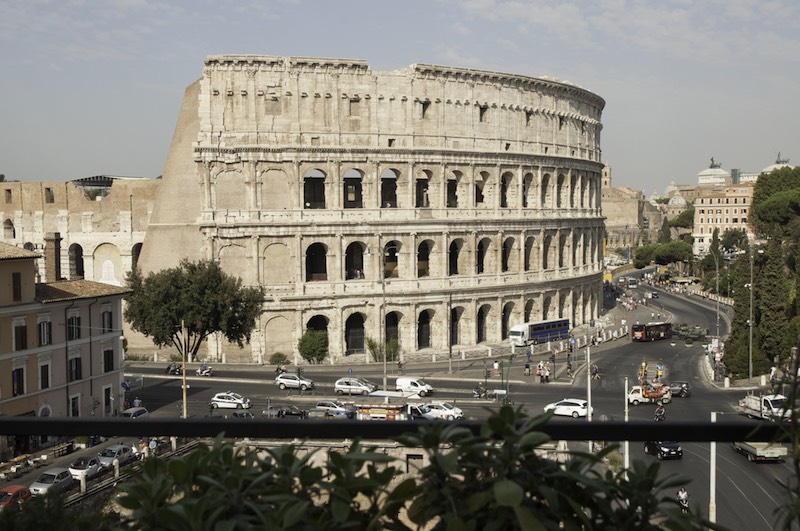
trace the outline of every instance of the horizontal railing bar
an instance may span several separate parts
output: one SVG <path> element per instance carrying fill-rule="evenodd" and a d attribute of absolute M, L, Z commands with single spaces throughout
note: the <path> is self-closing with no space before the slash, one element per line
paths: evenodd
<path fill-rule="evenodd" d="M 107 437 L 122 436 L 152 436 L 213 437 L 223 431 L 227 437 L 243 437 L 273 439 L 391 439 L 405 433 L 414 432 L 430 423 L 424 421 L 406 422 L 341 420 L 296 420 L 193 418 L 187 419 L 139 419 L 135 420 L 66 418 L 0 417 L 0 435 L 57 436 L 97 435 Z M 724 423 L 696 422 L 609 421 L 595 422 L 556 420 L 542 426 L 537 430 L 548 434 L 553 440 L 589 440 L 622 441 L 674 440 L 683 442 L 736 441 L 772 441 L 786 434 L 787 427 L 779 423 L 745 420 L 726 420 Z M 483 423 L 478 421 L 448 421 L 470 430 L 474 434 L 480 434 Z"/>

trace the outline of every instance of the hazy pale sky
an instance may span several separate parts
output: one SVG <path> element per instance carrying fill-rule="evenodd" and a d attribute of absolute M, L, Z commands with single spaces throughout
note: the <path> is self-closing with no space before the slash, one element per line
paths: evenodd
<path fill-rule="evenodd" d="M 150 177 L 162 175 L 185 87 L 201 76 L 204 57 L 216 54 L 254 54 L 364 59 L 375 71 L 388 71 L 419 63 L 468 67 L 533 76 L 551 76 L 583 87 L 606 99 L 601 141 L 604 162 L 612 166 L 614 185 L 662 193 L 669 183 L 693 184 L 712 156 L 726 170 L 759 171 L 774 162 L 778 152 L 800 165 L 800 3 L 795 0 L 600 0 L 596 1 L 492 0 L 182 0 L 1 0 L 0 7 L 0 170 L 10 181 L 70 180 L 99 174 Z"/>

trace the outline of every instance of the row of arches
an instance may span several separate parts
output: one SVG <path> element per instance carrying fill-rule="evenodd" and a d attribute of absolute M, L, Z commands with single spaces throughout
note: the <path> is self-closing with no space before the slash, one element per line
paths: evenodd
<path fill-rule="evenodd" d="M 600 174 L 595 172 L 575 171 L 551 173 L 533 169 L 496 172 L 476 169 L 413 168 L 412 163 L 406 172 L 398 166 L 377 166 L 368 170 L 358 167 L 326 169 L 322 167 L 256 170 L 255 165 L 232 168 L 223 163 L 208 163 L 203 167 L 206 178 L 206 208 L 213 210 L 291 210 L 391 208 L 476 209 L 598 209 L 600 205 Z"/>

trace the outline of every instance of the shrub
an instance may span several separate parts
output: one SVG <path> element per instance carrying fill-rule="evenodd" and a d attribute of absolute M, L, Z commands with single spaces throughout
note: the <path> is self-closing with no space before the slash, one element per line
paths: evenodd
<path fill-rule="evenodd" d="M 289 359 L 288 356 L 281 352 L 275 352 L 268 358 L 268 363 L 272 365 L 283 365 L 289 363 Z"/>

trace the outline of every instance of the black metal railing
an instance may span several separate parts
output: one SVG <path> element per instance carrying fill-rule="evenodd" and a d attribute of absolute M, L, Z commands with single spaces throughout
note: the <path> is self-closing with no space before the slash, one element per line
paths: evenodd
<path fill-rule="evenodd" d="M 404 433 L 415 432 L 430 423 L 421 421 L 408 422 L 338 420 L 297 420 L 194 418 L 186 419 L 127 419 L 0 417 L 0 435 L 31 436 L 134 436 L 213 437 L 222 432 L 228 437 L 244 437 L 267 439 L 351 439 L 356 438 L 382 440 L 392 439 Z M 786 426 L 778 423 L 741 419 L 727 420 L 723 422 L 689 422 L 611 421 L 589 422 L 556 420 L 550 422 L 539 429 L 554 440 L 637 441 L 660 440 L 674 440 L 686 442 L 774 441 L 786 436 Z M 479 434 L 483 423 L 478 421 L 450 421 Z"/>

